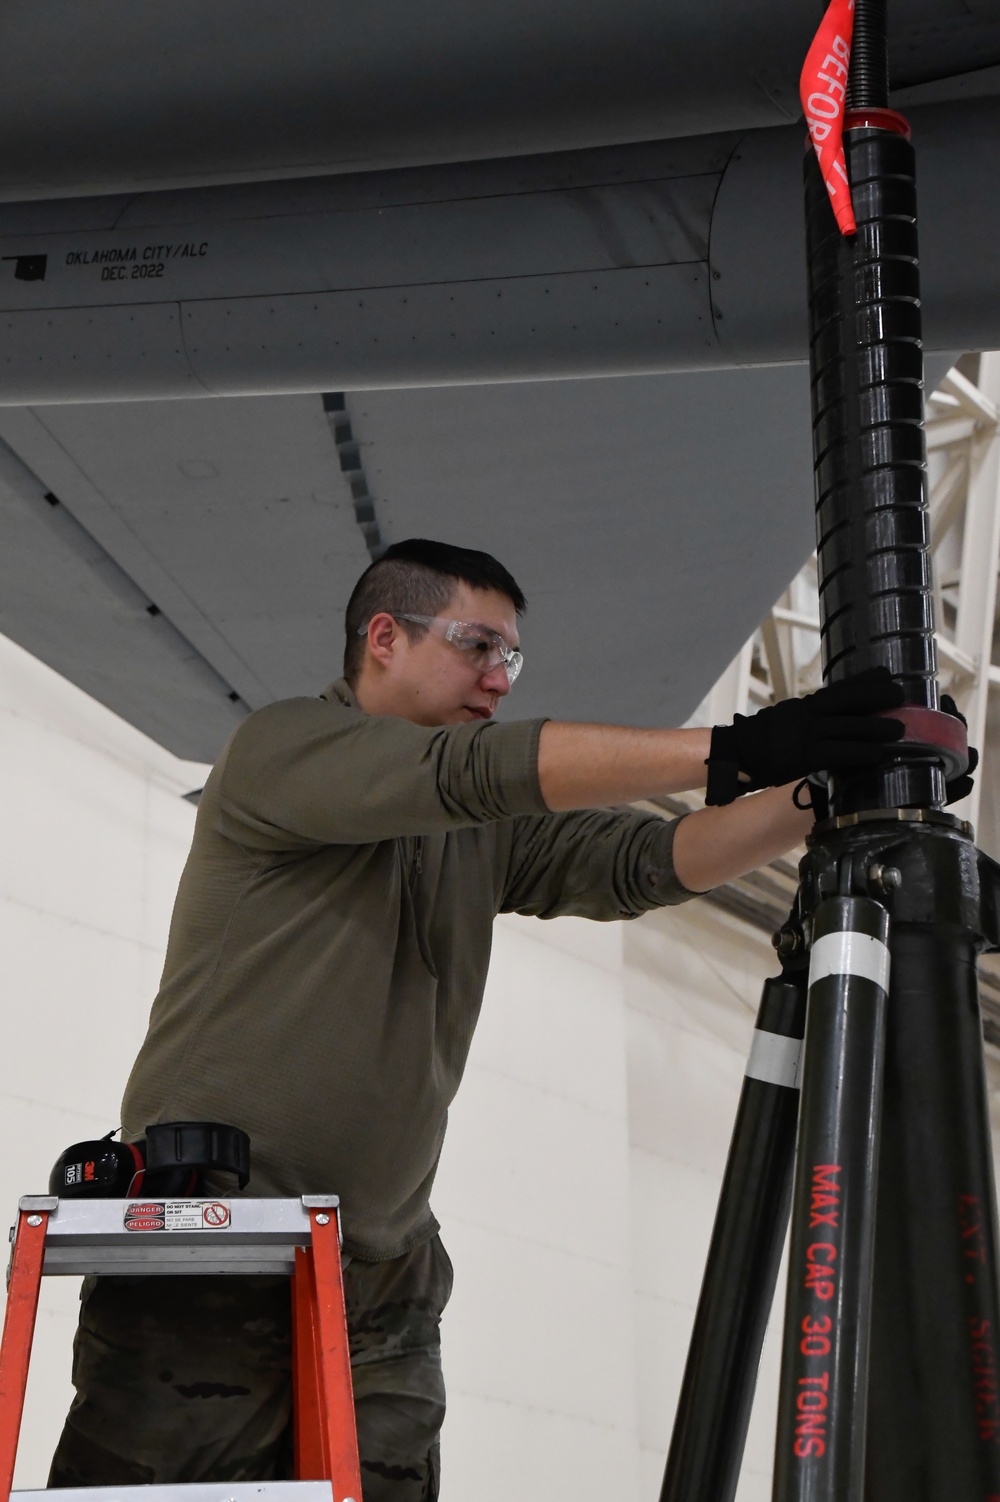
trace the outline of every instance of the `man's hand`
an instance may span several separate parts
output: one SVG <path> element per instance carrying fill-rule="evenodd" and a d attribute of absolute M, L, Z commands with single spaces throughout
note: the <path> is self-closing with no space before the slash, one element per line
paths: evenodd
<path fill-rule="evenodd" d="M 970 746 L 968 750 L 969 761 L 965 772 L 946 784 L 946 804 L 950 805 L 963 799 L 971 793 L 974 783 L 973 775 L 979 763 L 979 750 Z M 967 727 L 967 720 L 964 714 L 959 710 L 953 697 L 947 694 L 941 694 L 941 710 L 952 715 Z"/>
<path fill-rule="evenodd" d="M 884 667 L 874 668 L 800 698 L 782 701 L 749 717 L 736 715 L 732 725 L 717 727 L 712 732 L 708 769 L 706 804 L 727 805 L 742 794 L 798 780 L 820 771 L 843 771 L 878 765 L 905 731 L 901 721 L 880 717 L 877 712 L 902 706 L 905 692 Z"/>

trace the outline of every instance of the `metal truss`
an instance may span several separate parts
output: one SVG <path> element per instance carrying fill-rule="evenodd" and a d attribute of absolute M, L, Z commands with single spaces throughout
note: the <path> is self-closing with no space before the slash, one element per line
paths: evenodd
<path fill-rule="evenodd" d="M 979 846 L 1000 859 L 1000 622 L 998 618 L 997 576 L 1000 562 L 1000 351 L 963 356 L 928 399 L 926 424 L 935 592 L 936 640 L 942 689 L 952 694 L 968 721 L 969 743 L 980 748 L 981 761 L 972 795 L 950 809 L 975 825 Z M 821 683 L 820 629 L 816 554 L 804 565 L 710 691 L 689 724 L 719 724 L 785 697 L 811 692 Z M 711 901 L 759 929 L 778 928 L 795 889 L 797 852 L 709 895 Z M 985 1037 L 1000 1046 L 1000 955 L 987 955 L 979 962 Z M 696 805 L 696 799 L 656 800 L 664 811 L 676 814 Z"/>

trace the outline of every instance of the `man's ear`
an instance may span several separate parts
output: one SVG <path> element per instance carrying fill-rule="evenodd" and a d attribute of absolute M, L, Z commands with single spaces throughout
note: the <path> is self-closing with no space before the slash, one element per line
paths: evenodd
<path fill-rule="evenodd" d="M 400 628 L 393 616 L 383 611 L 375 615 L 368 624 L 367 639 L 368 650 L 377 663 L 386 668 L 390 665 L 397 653 L 397 646 L 400 634 Z"/>

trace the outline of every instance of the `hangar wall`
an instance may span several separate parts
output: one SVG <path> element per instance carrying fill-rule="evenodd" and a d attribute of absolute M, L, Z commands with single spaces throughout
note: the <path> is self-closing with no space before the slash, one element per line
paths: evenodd
<path fill-rule="evenodd" d="M 3 955 L 6 1003 L 0 1069 L 0 1131 L 7 1149 L 0 1155 L 0 1225 L 12 1223 L 20 1194 L 44 1191 L 52 1161 L 67 1145 L 106 1133 L 114 1126 L 124 1078 L 142 1036 L 160 971 L 174 888 L 187 851 L 194 811 L 181 794 L 201 785 L 204 770 L 174 758 L 5 638 L 0 636 L 0 779 L 4 788 L 4 838 L 0 855 L 0 951 Z M 70 1399 L 69 1358 L 79 1279 L 48 1278 L 43 1280 L 36 1350 L 15 1485 L 44 1487 L 49 1456 Z"/>

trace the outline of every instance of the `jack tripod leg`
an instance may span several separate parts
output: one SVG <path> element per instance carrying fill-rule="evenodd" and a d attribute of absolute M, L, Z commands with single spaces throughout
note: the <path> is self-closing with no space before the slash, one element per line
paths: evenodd
<path fill-rule="evenodd" d="M 775 1502 L 861 1502 L 864 1482 L 864 1448 L 880 1110 L 882 1089 L 889 961 L 887 912 L 867 897 L 838 896 L 825 899 L 813 914 L 808 1009 L 797 1149 L 774 1487 Z"/>
<path fill-rule="evenodd" d="M 799 977 L 784 976 L 766 980 L 719 1202 L 661 1494 L 661 1502 L 732 1502 L 737 1486 L 761 1352 L 787 1225 L 798 1101 L 797 1072 L 805 1018 L 805 973 Z"/>
<path fill-rule="evenodd" d="M 998 1383 L 1000 1304 L 997 1281 L 997 1221 L 973 935 L 949 924 L 905 926 L 893 925 L 891 1014 L 887 1058 L 881 1192 L 877 1224 L 867 1478 L 870 1502 L 904 1502 L 917 1497 L 939 1502 L 989 1502 L 1000 1497 L 1000 1387 Z"/>

